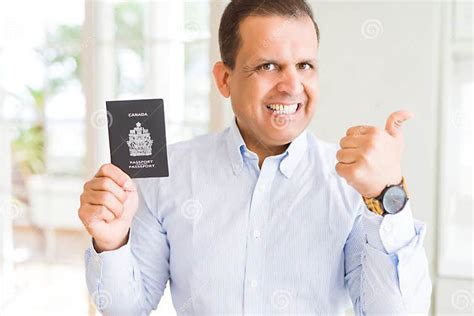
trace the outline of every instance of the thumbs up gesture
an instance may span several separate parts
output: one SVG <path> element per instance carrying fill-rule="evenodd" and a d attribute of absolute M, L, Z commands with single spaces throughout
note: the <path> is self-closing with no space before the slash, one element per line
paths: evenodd
<path fill-rule="evenodd" d="M 406 111 L 398 111 L 391 114 L 388 118 L 384 130 L 378 128 L 373 126 L 355 126 L 348 129 L 345 136 L 340 141 L 340 145 L 341 149 L 337 152 L 336 157 L 338 161 L 336 165 L 336 172 L 342 177 L 363 196 L 368 197 L 377 197 L 387 185 L 399 184 L 402 180 L 401 165 L 401 157 L 403 149 L 403 135 L 401 130 L 401 126 L 403 122 L 413 117 L 413 113 Z"/>

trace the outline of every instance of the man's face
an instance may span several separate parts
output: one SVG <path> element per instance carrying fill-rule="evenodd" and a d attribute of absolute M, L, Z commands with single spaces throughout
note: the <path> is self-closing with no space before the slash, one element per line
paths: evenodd
<path fill-rule="evenodd" d="M 317 37 L 314 25 L 309 17 L 294 18 L 273 16 L 265 17 L 256 16 L 244 19 L 240 25 L 240 32 L 242 44 L 237 55 L 234 69 L 229 73 L 229 88 L 232 105 L 239 126 L 244 136 L 256 145 L 272 147 L 286 145 L 296 138 L 308 125 L 312 117 L 318 97 L 318 78 L 316 61 L 318 49 Z"/>

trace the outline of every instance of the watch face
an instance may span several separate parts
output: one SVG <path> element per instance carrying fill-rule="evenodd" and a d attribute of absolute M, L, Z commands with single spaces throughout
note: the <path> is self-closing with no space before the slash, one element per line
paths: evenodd
<path fill-rule="evenodd" d="M 382 203 L 384 208 L 387 213 L 393 214 L 397 213 L 403 209 L 407 200 L 407 196 L 405 192 L 402 187 L 398 186 L 395 186 L 391 187 L 385 192 Z"/>

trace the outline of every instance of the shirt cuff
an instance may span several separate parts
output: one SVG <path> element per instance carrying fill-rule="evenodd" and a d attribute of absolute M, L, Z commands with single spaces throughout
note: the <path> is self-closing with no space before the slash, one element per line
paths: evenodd
<path fill-rule="evenodd" d="M 94 247 L 93 238 L 90 239 L 90 245 L 88 251 L 89 257 L 89 261 L 92 265 L 99 276 L 100 274 L 102 278 L 109 276 L 114 277 L 116 271 L 120 271 L 124 272 L 130 270 L 132 259 L 130 244 L 130 234 L 127 243 L 119 248 L 114 250 L 97 253 Z M 104 265 L 108 269 L 103 269 Z M 131 231 L 128 233 L 131 234 Z"/>
<path fill-rule="evenodd" d="M 410 242 L 416 235 L 414 222 L 412 214 L 410 202 L 408 201 L 403 210 L 402 210 L 396 214 L 387 214 L 384 216 L 379 215 L 372 212 L 365 207 L 363 217 L 364 226 L 366 230 L 367 242 L 372 246 L 389 254 L 396 252 L 410 243 Z"/>
<path fill-rule="evenodd" d="M 108 251 L 102 251 L 101 253 L 97 253 L 96 249 L 95 248 L 94 240 L 92 237 L 90 240 L 90 251 L 91 251 L 93 255 L 99 256 L 103 253 L 110 253 L 116 251 L 117 251 L 122 248 L 128 245 L 129 245 L 130 242 L 131 228 L 129 228 L 128 235 L 127 243 L 122 246 L 121 247 L 114 250 Z"/>

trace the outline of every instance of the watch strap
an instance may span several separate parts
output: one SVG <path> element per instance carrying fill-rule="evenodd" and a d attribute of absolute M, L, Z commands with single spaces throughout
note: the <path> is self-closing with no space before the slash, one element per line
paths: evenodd
<path fill-rule="evenodd" d="M 369 210 L 379 215 L 383 215 L 384 214 L 384 210 L 383 209 L 382 204 L 379 200 L 375 198 L 371 198 L 363 197 L 364 202 Z"/>

